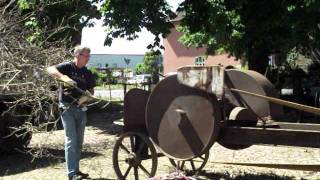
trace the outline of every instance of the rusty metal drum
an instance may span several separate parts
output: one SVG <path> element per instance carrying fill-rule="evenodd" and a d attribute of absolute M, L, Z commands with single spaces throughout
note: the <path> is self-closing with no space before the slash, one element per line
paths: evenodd
<path fill-rule="evenodd" d="M 149 97 L 146 109 L 146 123 L 149 136 L 152 140 L 165 155 L 171 158 L 179 160 L 188 160 L 199 156 L 208 151 L 217 138 L 219 131 L 219 124 L 221 120 L 221 110 L 215 95 L 201 90 L 189 87 L 179 83 L 177 79 L 177 75 L 172 75 L 163 80 L 154 88 Z"/>
<path fill-rule="evenodd" d="M 254 112 L 246 108 L 242 107 L 235 107 L 231 112 L 229 115 L 228 120 L 226 123 L 227 126 L 232 126 L 251 127 L 255 127 L 257 123 L 258 119 L 258 118 Z M 230 144 L 224 142 L 219 139 L 218 142 L 221 145 L 229 149 L 238 150 L 244 149 L 249 147 L 251 146 L 250 144 L 246 145 Z M 223 132 L 219 135 L 223 136 Z"/>
<path fill-rule="evenodd" d="M 257 117 L 261 119 L 281 119 L 283 116 L 282 106 L 275 104 L 271 103 L 264 99 L 235 92 L 230 91 L 231 88 L 239 89 L 253 93 L 263 95 L 265 96 L 278 98 L 279 96 L 277 91 L 274 87 L 272 83 L 265 77 L 257 72 L 248 70 L 244 71 L 236 69 L 225 69 L 225 100 L 227 100 L 223 103 L 227 106 L 231 106 L 228 108 L 231 110 L 235 107 L 244 107 L 254 112 Z"/>
<path fill-rule="evenodd" d="M 135 88 L 133 89 L 132 89 L 125 95 L 124 100 L 124 132 L 139 132 L 145 134 L 147 133 L 146 129 L 145 116 L 145 111 L 148 98 L 150 93 L 147 91 L 140 89 Z"/>

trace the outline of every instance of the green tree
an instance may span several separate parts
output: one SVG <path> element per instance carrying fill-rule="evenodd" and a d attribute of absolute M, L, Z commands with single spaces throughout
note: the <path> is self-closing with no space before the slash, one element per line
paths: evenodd
<path fill-rule="evenodd" d="M 179 30 L 185 34 L 180 41 L 187 46 L 200 47 L 206 47 L 208 55 L 222 50 L 237 58 L 247 60 L 249 68 L 264 73 L 265 69 L 268 64 L 268 55 L 273 54 L 279 54 L 284 60 L 288 52 L 295 48 L 298 53 L 305 55 L 316 55 L 319 59 L 320 33 L 320 1 L 312 0 L 289 1 L 269 0 L 252 1 L 248 0 L 227 1 L 223 0 L 207 0 L 203 1 L 191 0 L 185 0 L 180 4 L 178 11 L 185 14 Z M 27 20 L 22 20 L 31 31 L 26 38 L 32 43 L 40 45 L 44 42 L 58 42 L 62 40 L 67 40 L 71 46 L 80 42 L 82 27 L 93 25 L 90 19 L 104 17 L 104 24 L 107 28 L 107 34 L 104 45 L 110 45 L 113 38 L 124 37 L 130 40 L 137 38 L 141 29 L 145 28 L 155 35 L 154 43 L 147 47 L 159 53 L 156 47 L 163 48 L 160 44 L 160 36 L 165 37 L 173 26 L 168 19 L 176 17 L 165 0 L 94 0 L 90 1 L 84 0 L 64 0 L 60 1 L 50 0 L 24 0 L 12 1 L 6 0 L 8 7 L 18 6 L 21 10 L 21 14 L 31 13 Z M 95 3 L 102 3 L 100 11 L 96 8 Z"/>
<path fill-rule="evenodd" d="M 148 51 L 150 52 L 146 52 L 146 54 L 144 56 L 142 63 L 137 64 L 136 68 L 135 70 L 137 74 L 149 74 L 158 73 L 159 69 L 157 63 L 158 54 L 154 51 Z"/>
<path fill-rule="evenodd" d="M 104 25 L 109 28 L 105 41 L 105 45 L 111 45 L 113 38 L 122 37 L 126 37 L 128 40 L 132 40 L 138 37 L 137 33 L 140 32 L 143 27 L 155 35 L 154 43 L 148 46 L 149 49 L 153 49 L 156 47 L 164 48 L 160 44 L 160 34 L 165 35 L 170 33 L 170 27 L 174 27 L 168 20 L 171 18 L 175 17 L 175 13 L 171 11 L 169 6 L 167 2 L 163 0 L 129 0 L 131 1 L 123 0 L 106 0 L 104 2 L 100 11 L 101 11 L 104 18 Z"/>
<path fill-rule="evenodd" d="M 95 68 L 89 68 L 89 69 L 92 73 L 96 82 L 97 85 L 100 86 L 106 81 L 108 75 L 100 72 Z"/>
<path fill-rule="evenodd" d="M 180 39 L 186 46 L 206 47 L 208 54 L 213 54 L 218 50 L 223 50 L 233 56 L 247 60 L 249 68 L 264 73 L 265 69 L 268 64 L 268 55 L 275 54 L 286 55 L 290 50 L 294 48 L 300 53 L 307 55 L 313 50 L 319 48 L 320 38 L 319 18 L 320 8 L 320 1 L 310 0 L 293 1 L 263 0 L 258 1 L 242 0 L 233 1 L 219 0 L 208 0 L 204 1 L 192 0 L 185 0 L 177 9 L 185 14 L 180 29 L 185 35 Z M 126 37 L 129 39 L 133 39 L 137 37 L 136 33 L 141 31 L 141 28 L 145 27 L 159 38 L 160 33 L 164 37 L 170 32 L 169 30 L 172 26 L 167 20 L 175 16 L 165 0 L 133 0 L 129 1 L 121 0 L 108 0 L 104 2 L 101 10 L 105 19 L 104 25 L 111 28 L 106 38 L 105 44 L 110 44 L 115 37 Z M 155 43 L 149 47 L 153 48 L 159 44 L 159 39 L 155 39 Z"/>
<path fill-rule="evenodd" d="M 159 70 L 158 61 L 159 57 L 158 53 L 154 51 L 149 51 L 144 55 L 143 62 L 136 65 L 135 72 L 136 70 L 136 74 L 151 74 L 152 76 L 152 81 L 153 83 L 157 83 L 159 80 L 159 74 L 158 76 Z"/>
<path fill-rule="evenodd" d="M 201 34 L 201 38 L 197 41 L 208 45 L 208 49 L 209 53 L 213 53 L 217 48 L 223 48 L 225 51 L 238 58 L 243 58 L 247 60 L 249 68 L 264 73 L 265 69 L 268 64 L 268 55 L 273 54 L 286 55 L 291 49 L 295 48 L 302 53 L 307 53 L 308 48 L 312 45 L 316 45 L 314 39 L 320 32 L 318 27 L 319 21 L 318 15 L 320 6 L 319 2 L 313 1 L 279 1 L 273 0 L 251 1 L 243 0 L 234 2 L 221 0 L 219 1 L 206 1 L 198 4 L 193 1 L 186 1 L 181 7 L 188 15 L 201 10 L 200 17 L 202 17 L 199 22 L 199 16 L 186 16 L 182 24 L 185 34 L 183 42 L 187 42 L 193 39 L 193 35 L 197 34 Z M 196 22 L 203 25 L 198 27 L 191 24 Z"/>
<path fill-rule="evenodd" d="M 42 45 L 46 42 L 67 42 L 69 46 L 73 46 L 76 44 L 80 44 L 81 40 L 81 34 L 83 27 L 88 26 L 92 26 L 94 25 L 91 19 L 96 18 L 100 19 L 101 15 L 96 6 L 94 5 L 98 0 L 89 1 L 85 0 L 64 0 L 60 1 L 52 0 L 19 0 L 17 1 L 12 1 L 12 9 L 16 6 L 20 9 L 21 15 L 30 14 L 27 19 L 24 20 L 26 28 L 30 28 L 31 29 L 30 33 L 26 35 L 26 37 L 30 43 L 37 45 Z"/>
<path fill-rule="evenodd" d="M 143 63 L 138 63 L 135 68 L 136 75 L 137 74 L 143 74 L 145 70 L 144 71 L 144 67 Z"/>

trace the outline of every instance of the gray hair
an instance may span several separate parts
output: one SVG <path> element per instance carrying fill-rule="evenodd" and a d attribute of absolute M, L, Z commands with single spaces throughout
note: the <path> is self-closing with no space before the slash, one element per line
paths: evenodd
<path fill-rule="evenodd" d="M 74 49 L 74 54 L 73 52 L 74 56 L 77 56 L 84 52 L 86 52 L 90 53 L 90 51 L 91 51 L 89 47 L 80 46 L 76 46 Z"/>

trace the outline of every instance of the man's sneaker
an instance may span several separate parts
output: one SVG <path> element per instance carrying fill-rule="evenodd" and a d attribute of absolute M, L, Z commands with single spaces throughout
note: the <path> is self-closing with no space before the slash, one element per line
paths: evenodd
<path fill-rule="evenodd" d="M 89 174 L 81 172 L 82 171 L 80 171 L 76 173 L 77 175 L 82 177 L 83 178 L 88 178 L 89 176 Z"/>
<path fill-rule="evenodd" d="M 69 179 L 70 180 L 82 180 L 83 179 L 82 176 L 78 175 L 72 175 L 74 176 L 70 176 Z"/>

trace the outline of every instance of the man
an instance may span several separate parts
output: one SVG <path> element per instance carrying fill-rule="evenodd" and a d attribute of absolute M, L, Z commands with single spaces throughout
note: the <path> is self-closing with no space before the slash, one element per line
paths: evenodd
<path fill-rule="evenodd" d="M 61 109 L 61 115 L 62 123 L 64 128 L 65 136 L 65 156 L 67 167 L 67 173 L 70 180 L 75 180 L 89 177 L 87 173 L 82 173 L 79 169 L 79 164 L 81 151 L 84 137 L 84 133 L 85 127 L 87 121 L 86 106 L 83 104 L 86 102 L 89 91 L 92 95 L 94 92 L 95 82 L 92 73 L 85 67 L 88 62 L 90 58 L 90 49 L 87 47 L 76 46 L 74 52 L 74 57 L 73 62 L 69 62 L 61 63 L 57 65 L 51 66 L 47 68 L 47 72 L 51 75 L 57 78 L 64 83 L 59 88 L 59 105 Z"/>

